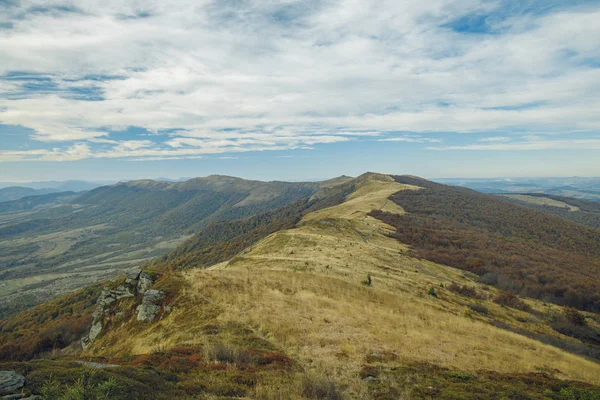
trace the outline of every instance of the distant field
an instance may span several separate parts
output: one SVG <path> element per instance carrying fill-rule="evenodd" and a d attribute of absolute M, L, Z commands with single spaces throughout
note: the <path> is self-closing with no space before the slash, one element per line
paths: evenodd
<path fill-rule="evenodd" d="M 524 195 L 503 195 L 501 196 L 537 205 L 554 206 L 552 207 L 566 208 L 570 211 L 579 211 L 578 207 L 553 199 L 547 197 Z"/>

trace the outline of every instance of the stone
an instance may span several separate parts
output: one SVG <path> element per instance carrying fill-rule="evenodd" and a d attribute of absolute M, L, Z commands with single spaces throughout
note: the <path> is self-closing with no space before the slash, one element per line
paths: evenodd
<path fill-rule="evenodd" d="M 93 362 L 81 361 L 77 361 L 78 364 L 86 366 L 90 368 L 97 369 L 117 368 L 121 366 L 118 364 L 105 364 Z"/>
<path fill-rule="evenodd" d="M 88 335 L 90 342 L 95 340 L 97 336 L 101 333 L 102 329 L 102 321 L 95 322 L 92 326 Z"/>
<path fill-rule="evenodd" d="M 5 392 L 10 392 L 15 391 L 20 389 L 24 386 L 25 382 L 25 377 L 13 371 L 0 371 L 0 393 Z"/>
<path fill-rule="evenodd" d="M 153 321 L 156 314 L 160 310 L 160 306 L 158 304 L 164 297 L 164 292 L 154 289 L 150 289 L 145 292 L 142 304 L 138 306 L 137 311 L 137 321 L 149 322 Z"/>
<path fill-rule="evenodd" d="M 129 288 L 123 285 L 120 285 L 115 289 L 111 291 L 111 295 L 114 296 L 115 300 L 118 300 L 123 298 L 134 297 L 134 295 Z"/>
<path fill-rule="evenodd" d="M 142 271 L 138 278 L 137 289 L 138 293 L 143 294 L 149 289 L 153 282 L 151 278 L 147 273 L 143 272 Z"/>
<path fill-rule="evenodd" d="M 139 278 L 140 274 L 142 273 L 141 269 L 136 268 L 126 273 L 126 277 L 125 284 L 135 287 Z"/>
<path fill-rule="evenodd" d="M 87 335 L 83 337 L 82 337 L 80 341 L 81 345 L 83 350 L 85 350 L 91 345 L 91 341 L 89 340 L 89 336 Z"/>

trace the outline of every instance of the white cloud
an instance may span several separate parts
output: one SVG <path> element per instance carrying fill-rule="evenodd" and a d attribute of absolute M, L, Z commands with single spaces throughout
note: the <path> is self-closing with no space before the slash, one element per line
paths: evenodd
<path fill-rule="evenodd" d="M 505 137 L 499 136 L 501 137 L 488 137 L 479 139 L 479 142 L 507 142 L 511 140 L 509 137 Z"/>
<path fill-rule="evenodd" d="M 543 150 L 600 150 L 600 139 L 574 139 L 570 140 L 540 140 L 524 141 L 512 143 L 473 144 L 457 146 L 450 146 L 428 147 L 429 150 L 447 151 L 456 150 L 503 151 L 520 151 Z"/>
<path fill-rule="evenodd" d="M 388 138 L 378 139 L 378 141 L 387 142 L 395 142 L 418 143 L 437 143 L 442 141 L 441 139 L 413 136 L 405 136 L 401 137 L 392 137 Z"/>
<path fill-rule="evenodd" d="M 0 160 L 82 157 L 124 158 L 196 157 L 200 154 L 301 148 L 380 135 L 383 141 L 432 143 L 440 139 L 426 137 L 431 132 L 491 132 L 501 130 L 542 130 L 565 134 L 578 130 L 600 130 L 600 69 L 586 66 L 586 60 L 600 60 L 600 7 L 594 5 L 541 15 L 517 15 L 495 24 L 503 27 L 502 35 L 462 35 L 442 25 L 472 12 L 499 11 L 501 1 L 467 0 L 435 0 L 420 2 L 338 0 L 329 2 L 248 0 L 238 2 L 174 0 L 74 2 L 79 12 L 26 12 L 34 7 L 64 6 L 64 1 L 21 1 L 19 6 L 5 8 L 0 19 L 13 24 L 13 29 L 0 30 L 0 74 L 18 71 L 38 72 L 55 79 L 58 92 L 95 86 L 102 95 L 103 101 L 83 101 L 56 93 L 22 93 L 19 81 L 0 80 L 0 123 L 34 128 L 36 141 L 64 143 L 58 150 L 36 153 L 0 152 Z M 154 132 L 177 129 L 163 145 L 149 137 L 125 141 L 108 136 L 107 129 L 123 130 L 133 125 Z M 74 143 L 89 143 L 87 151 L 77 150 L 77 156 L 68 154 Z M 389 132 L 414 132 L 422 136 L 395 135 Z M 95 79 L 94 75 L 110 75 L 120 79 Z M 495 145 L 501 140 L 482 139 Z"/>

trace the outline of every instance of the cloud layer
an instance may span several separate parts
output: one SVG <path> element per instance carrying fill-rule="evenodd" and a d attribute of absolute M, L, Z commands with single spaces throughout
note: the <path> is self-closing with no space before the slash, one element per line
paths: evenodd
<path fill-rule="evenodd" d="M 600 119 L 600 6 L 597 1 L 432 0 L 423 2 L 346 0 L 328 1 L 219 0 L 113 1 L 22 1 L 0 1 L 0 121 L 8 133 L 11 127 L 27 127 L 28 143 L 11 147 L 0 143 L 0 161 L 55 161 L 91 158 L 160 159 L 196 158 L 208 154 L 295 149 L 360 139 L 418 143 L 433 150 L 494 150 L 598 148 Z M 445 132 L 485 134 L 489 137 L 466 144 L 436 144 Z M 520 139 L 534 132 L 538 138 Z"/>

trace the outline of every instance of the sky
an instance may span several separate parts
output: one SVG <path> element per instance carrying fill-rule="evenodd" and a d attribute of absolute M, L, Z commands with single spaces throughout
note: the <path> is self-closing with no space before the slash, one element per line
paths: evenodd
<path fill-rule="evenodd" d="M 226 0 L 62 1 L 0 0 L 0 181 L 87 180 L 117 180 L 161 177 L 174 178 L 224 174 L 256 179 L 322 179 L 345 174 L 354 176 L 366 171 L 441 177 L 600 176 L 600 0 L 321 0 Z"/>

